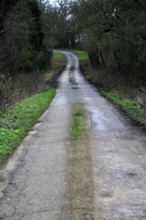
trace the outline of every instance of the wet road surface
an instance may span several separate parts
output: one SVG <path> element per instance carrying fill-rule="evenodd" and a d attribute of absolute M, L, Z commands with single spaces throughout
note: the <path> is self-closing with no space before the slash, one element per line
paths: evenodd
<path fill-rule="evenodd" d="M 73 219 L 66 215 L 66 207 L 69 203 L 68 192 L 68 159 L 67 150 L 70 143 L 70 133 L 72 105 L 79 103 L 85 106 L 90 127 L 90 142 L 92 155 L 93 185 L 94 220 L 142 220 L 146 219 L 146 137 L 144 133 L 137 128 L 131 125 L 111 104 L 98 94 L 95 88 L 84 80 L 79 71 L 79 62 L 76 56 L 70 53 L 64 52 L 68 60 L 68 64 L 60 79 L 60 84 L 55 98 L 50 106 L 30 133 L 26 138 L 18 150 L 6 166 L 0 173 L 0 187 L 1 191 L 0 206 L 0 219 L 13 220 L 68 220 Z M 88 219 L 82 216 L 81 220 Z"/>

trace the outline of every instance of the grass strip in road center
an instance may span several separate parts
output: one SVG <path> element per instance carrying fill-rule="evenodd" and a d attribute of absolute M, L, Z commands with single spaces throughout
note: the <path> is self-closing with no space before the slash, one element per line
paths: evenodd
<path fill-rule="evenodd" d="M 83 106 L 79 104 L 75 104 L 73 105 L 72 120 L 71 135 L 71 139 L 74 140 L 75 140 L 79 139 L 85 129 L 84 120 L 83 110 Z"/>
<path fill-rule="evenodd" d="M 81 104 L 75 104 L 77 105 L 73 105 L 72 120 L 72 121 L 71 143 L 68 149 L 69 167 L 69 198 L 70 204 L 67 211 L 68 215 L 68 220 L 92 220 L 94 219 L 93 214 L 93 181 L 92 162 L 91 153 L 90 136 L 90 132 L 89 127 L 87 121 L 87 117 L 85 109 L 85 106 Z"/>
<path fill-rule="evenodd" d="M 2 164 L 6 158 L 11 155 L 14 150 L 20 143 L 22 139 L 32 127 L 40 116 L 48 106 L 54 97 L 55 95 L 55 89 L 50 89 L 49 91 L 43 92 L 29 98 L 27 98 L 19 103 L 18 103 L 13 107 L 11 108 L 6 112 L 0 115 L 0 164 Z"/>

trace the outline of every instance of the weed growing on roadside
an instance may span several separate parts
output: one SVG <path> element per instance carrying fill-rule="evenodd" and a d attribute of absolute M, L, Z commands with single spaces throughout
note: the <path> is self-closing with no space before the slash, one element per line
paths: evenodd
<path fill-rule="evenodd" d="M 0 164 L 10 155 L 20 142 L 23 137 L 32 127 L 36 121 L 43 112 L 48 106 L 50 102 L 51 102 L 55 95 L 55 89 L 50 89 L 50 90 L 46 92 L 40 93 L 30 98 L 27 98 L 21 102 L 17 104 L 6 112 L 0 115 Z"/>
<path fill-rule="evenodd" d="M 106 92 L 108 91 L 100 90 L 100 93 L 109 100 L 116 104 L 120 107 L 121 107 L 123 111 L 127 113 L 130 118 L 137 122 L 145 128 L 146 128 L 146 110 L 143 108 L 136 102 L 129 99 L 130 100 L 126 100 L 119 95 L 118 92 L 114 91 Z"/>

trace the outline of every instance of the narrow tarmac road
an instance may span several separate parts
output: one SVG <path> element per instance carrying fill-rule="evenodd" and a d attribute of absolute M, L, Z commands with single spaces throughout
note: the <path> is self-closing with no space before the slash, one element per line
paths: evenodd
<path fill-rule="evenodd" d="M 5 167 L 0 172 L 0 219 L 11 220 L 94 220 L 142 220 L 146 219 L 146 136 L 137 128 L 131 125 L 111 104 L 98 94 L 95 88 L 84 80 L 79 70 L 79 62 L 76 56 L 68 52 L 63 52 L 66 56 L 68 60 L 67 66 L 60 79 L 60 85 L 57 90 L 57 94 L 50 106 L 30 133 L 25 139 L 18 150 Z M 69 174 L 68 169 L 69 165 L 68 150 L 71 144 L 70 135 L 72 108 L 74 104 L 80 104 L 85 107 L 86 115 L 86 121 L 88 121 L 90 136 L 84 139 L 86 149 L 87 151 L 86 142 L 90 147 L 91 158 L 87 157 L 90 162 L 87 166 L 91 166 L 91 170 L 89 176 L 92 180 L 89 182 L 93 194 L 88 201 L 92 198 L 93 207 L 92 214 L 83 212 L 84 207 L 81 204 L 74 208 L 74 213 L 80 213 L 77 215 L 68 214 L 67 210 L 70 205 L 70 197 Z M 76 183 L 82 186 L 82 182 Z M 82 189 L 83 193 L 85 189 Z"/>

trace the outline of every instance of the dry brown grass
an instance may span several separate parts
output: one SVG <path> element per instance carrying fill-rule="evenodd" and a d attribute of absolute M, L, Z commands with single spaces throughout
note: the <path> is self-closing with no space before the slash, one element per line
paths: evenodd
<path fill-rule="evenodd" d="M 66 60 L 64 56 L 60 58 L 53 57 L 52 60 L 52 64 L 51 68 L 48 68 L 48 70 L 41 71 L 28 72 L 30 73 L 24 72 L 16 73 L 10 77 L 8 77 L 8 73 L 6 78 L 3 74 L 0 74 L 0 110 L 4 110 L 8 108 L 12 105 L 27 97 L 29 97 L 37 93 L 48 90 L 51 86 L 55 86 L 57 85 L 56 81 L 58 76 L 60 72 L 62 72 L 65 67 L 66 63 Z M 52 71 L 52 77 L 48 80 L 46 80 L 46 74 L 48 71 Z"/>

